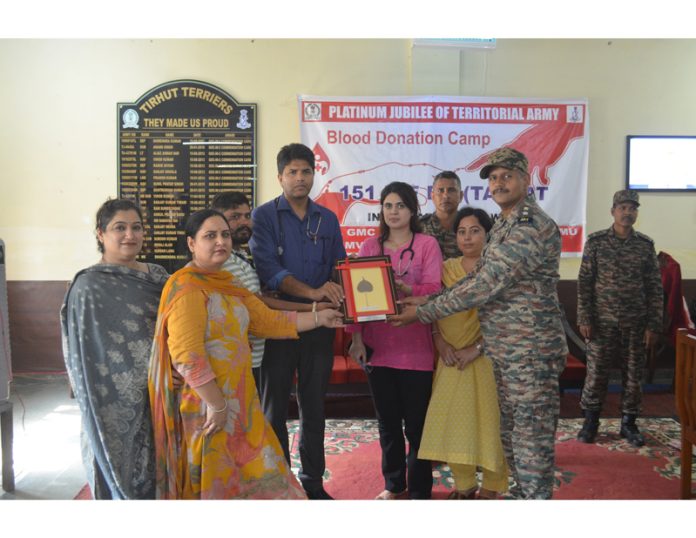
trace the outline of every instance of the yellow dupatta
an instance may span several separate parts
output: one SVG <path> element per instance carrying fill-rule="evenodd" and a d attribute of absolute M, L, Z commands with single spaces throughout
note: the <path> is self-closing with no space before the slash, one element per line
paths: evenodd
<path fill-rule="evenodd" d="M 466 311 L 457 313 L 437 321 L 438 327 L 441 334 L 445 341 L 457 349 L 471 345 L 481 336 L 480 327 L 476 308 Z M 442 279 L 444 286 L 449 287 L 465 277 L 467 273 L 463 268 L 461 264 L 462 257 L 448 259 L 443 266 L 443 274 Z"/>
<path fill-rule="evenodd" d="M 243 297 L 254 295 L 250 291 L 235 285 L 231 274 L 227 271 L 209 272 L 193 267 L 185 267 L 173 274 L 168 280 L 162 292 L 150 361 L 148 380 L 153 428 L 156 451 L 156 497 L 163 499 L 177 498 L 184 474 L 184 463 L 179 456 L 178 438 L 182 428 L 179 422 L 178 404 L 174 393 L 172 377 L 172 362 L 168 347 L 168 317 L 175 302 L 184 295 L 198 291 L 217 292 L 222 294 Z M 172 469 L 177 469 L 173 474 Z"/>

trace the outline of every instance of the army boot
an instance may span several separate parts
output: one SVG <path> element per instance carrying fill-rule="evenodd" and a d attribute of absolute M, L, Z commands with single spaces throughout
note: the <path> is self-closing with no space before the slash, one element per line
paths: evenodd
<path fill-rule="evenodd" d="M 582 427 L 578 434 L 577 438 L 580 442 L 587 443 L 594 443 L 595 438 L 598 430 L 600 411 L 585 410 L 584 413 L 585 419 Z"/>
<path fill-rule="evenodd" d="M 630 444 L 637 447 L 641 447 L 645 444 L 645 440 L 643 436 L 639 431 L 635 423 L 637 415 L 633 414 L 623 414 L 621 423 L 620 436 L 627 439 Z"/>

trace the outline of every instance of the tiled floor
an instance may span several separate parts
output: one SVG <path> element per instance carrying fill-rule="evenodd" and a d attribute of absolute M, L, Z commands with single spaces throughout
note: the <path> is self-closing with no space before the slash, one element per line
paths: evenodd
<path fill-rule="evenodd" d="M 11 494 L 0 490 L 0 499 L 46 499 L 57 500 L 74 498 L 86 482 L 80 454 L 80 423 L 79 410 L 75 400 L 69 397 L 69 385 L 66 375 L 16 375 L 11 388 L 11 400 L 14 406 L 14 462 L 16 489 Z M 646 388 L 644 399 L 644 416 L 675 417 L 674 395 L 669 391 L 670 378 L 665 371 L 664 385 Z M 368 394 L 361 396 L 327 398 L 327 415 L 333 417 L 374 417 L 374 408 Z M 567 390 L 561 398 L 561 417 L 568 418 L 580 416 L 579 403 L 579 390 Z M 602 417 L 619 417 L 619 393 L 609 393 Z"/>
<path fill-rule="evenodd" d="M 66 375 L 23 375 L 15 377 L 11 387 L 10 400 L 13 404 L 14 426 L 14 448 L 13 453 L 15 477 L 15 491 L 11 493 L 0 490 L 0 499 L 18 499 L 22 500 L 39 499 L 73 499 L 86 482 L 80 454 L 80 418 L 77 402 L 69 397 L 69 384 Z"/>

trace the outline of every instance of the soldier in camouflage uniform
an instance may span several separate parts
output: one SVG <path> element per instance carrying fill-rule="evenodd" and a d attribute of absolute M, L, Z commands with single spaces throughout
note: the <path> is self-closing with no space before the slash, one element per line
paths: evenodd
<path fill-rule="evenodd" d="M 452 171 L 443 171 L 435 176 L 432 189 L 432 198 L 435 209 L 434 213 L 423 215 L 420 220 L 424 233 L 433 237 L 438 241 L 444 260 L 461 256 L 456 241 L 456 234 L 453 229 L 456 214 L 463 197 L 460 178 Z"/>
<path fill-rule="evenodd" d="M 622 190 L 615 193 L 611 212 L 615 222 L 607 229 L 591 234 L 586 242 L 578 278 L 578 300 L 577 321 L 581 334 L 587 342 L 587 373 L 580 403 L 586 419 L 577 437 L 581 442 L 593 443 L 599 424 L 599 417 L 606 394 L 612 360 L 619 350 L 622 375 L 622 421 L 620 435 L 636 446 L 643 446 L 644 440 L 635 423 L 642 401 L 641 383 L 647 348 L 654 346 L 662 329 L 663 307 L 663 295 L 660 272 L 653 242 L 650 238 L 632 229 L 638 214 L 639 196 L 636 191 Z"/>
<path fill-rule="evenodd" d="M 393 317 L 396 323 L 404 324 L 416 319 L 428 323 L 477 306 L 484 342 L 485 353 L 493 360 L 501 414 L 501 437 L 507 461 L 515 482 L 510 491 L 516 498 L 547 499 L 552 497 L 554 476 L 554 442 L 559 410 L 558 378 L 565 365 L 567 347 L 556 289 L 561 248 L 561 238 L 557 225 L 537 204 L 533 195 L 528 193 L 530 179 L 526 156 L 511 148 L 501 148 L 492 153 L 480 173 L 481 178 L 487 178 L 491 195 L 502 211 L 491 231 L 489 241 L 475 270 L 455 286 L 427 299 L 417 298 L 403 301 L 411 304 L 398 316 Z M 420 303 L 417 310 L 411 305 Z"/>

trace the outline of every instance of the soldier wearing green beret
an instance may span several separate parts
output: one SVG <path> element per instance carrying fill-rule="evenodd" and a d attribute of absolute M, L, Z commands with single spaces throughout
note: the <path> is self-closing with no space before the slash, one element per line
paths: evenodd
<path fill-rule="evenodd" d="M 393 317 L 394 323 L 405 324 L 417 320 L 427 323 L 477 306 L 484 342 L 485 354 L 493 359 L 501 416 L 501 438 L 507 461 L 514 480 L 510 493 L 516 498 L 547 499 L 552 497 L 555 459 L 554 443 L 559 411 L 558 378 L 564 367 L 568 351 L 556 289 L 561 249 L 561 238 L 557 225 L 537 204 L 533 194 L 528 194 L 531 181 L 526 157 L 514 148 L 503 147 L 491 153 L 480 173 L 481 179 L 487 179 L 491 197 L 500 206 L 501 212 L 490 233 L 490 239 L 475 270 L 454 286 L 428 298 L 413 298 L 404 300 L 408 305 L 400 315 Z"/>
<path fill-rule="evenodd" d="M 654 346 L 662 330 L 663 308 L 663 295 L 660 272 L 653 241 L 633 228 L 638 214 L 639 194 L 632 190 L 620 190 L 614 194 L 611 212 L 615 222 L 607 229 L 591 234 L 586 242 L 578 278 L 578 300 L 577 321 L 580 332 L 587 342 L 587 372 L 580 404 L 586 419 L 577 437 L 581 442 L 593 443 L 597 434 L 601 409 L 606 396 L 612 359 L 619 353 L 622 376 L 621 423 L 620 435 L 639 448 L 645 441 L 635 422 L 640 410 L 642 395 L 641 384 L 647 349 Z"/>

